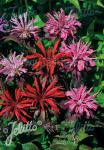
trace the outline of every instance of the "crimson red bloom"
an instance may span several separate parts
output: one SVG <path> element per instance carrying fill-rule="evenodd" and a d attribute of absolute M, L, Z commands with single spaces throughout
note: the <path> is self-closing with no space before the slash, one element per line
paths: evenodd
<path fill-rule="evenodd" d="M 25 90 L 24 96 L 25 96 L 28 98 L 26 99 L 33 100 L 34 104 L 33 104 L 35 108 L 39 108 L 40 112 L 41 110 L 44 111 L 45 111 L 45 108 L 49 109 L 47 110 L 52 110 L 56 112 L 59 112 L 59 108 L 58 107 L 55 99 L 57 98 L 61 98 L 66 96 L 65 95 L 63 91 L 61 90 L 61 86 L 56 85 L 57 80 L 56 82 L 55 78 L 48 86 L 47 83 L 47 78 L 43 78 L 45 79 L 41 81 L 41 85 L 40 82 L 36 77 L 34 80 L 34 85 L 35 87 L 30 86 L 32 85 L 27 84 Z"/>
<path fill-rule="evenodd" d="M 23 98 L 21 89 L 19 88 L 20 89 L 15 89 L 15 98 L 12 97 L 8 90 L 2 92 L 1 96 L 0 96 L 3 101 L 4 102 L 0 102 L 1 107 L 2 105 L 2 110 L 0 112 L 0 116 L 3 116 L 7 118 L 13 118 L 15 115 L 16 117 L 19 122 L 22 121 L 26 123 L 27 121 L 26 117 L 31 118 L 26 112 L 26 111 L 23 109 L 28 108 L 32 105 L 32 101 L 30 99 L 30 101 Z"/>
<path fill-rule="evenodd" d="M 56 53 L 57 51 L 58 46 L 59 42 L 59 41 L 58 39 L 54 45 L 54 49 L 50 48 L 52 47 L 48 48 L 48 51 L 46 51 L 44 47 L 40 41 L 36 43 L 36 44 L 40 49 L 42 53 L 43 54 L 36 53 L 38 52 L 33 52 L 33 54 L 31 55 L 29 55 L 25 58 L 30 59 L 36 59 L 37 57 L 37 60 L 35 64 L 34 64 L 32 68 L 33 68 L 33 70 L 37 69 L 41 69 L 45 67 L 47 71 L 50 75 L 51 77 L 54 73 L 55 69 L 57 65 L 63 67 L 64 67 L 64 65 L 62 61 L 60 61 L 66 58 L 69 58 L 70 56 L 68 52 L 68 54 L 64 52 L 60 52 Z"/>

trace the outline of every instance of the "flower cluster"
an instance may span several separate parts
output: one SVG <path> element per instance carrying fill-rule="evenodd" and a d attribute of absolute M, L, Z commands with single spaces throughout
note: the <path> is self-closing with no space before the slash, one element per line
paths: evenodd
<path fill-rule="evenodd" d="M 84 43 L 80 40 L 76 43 L 74 38 L 77 28 L 81 26 L 81 23 L 77 19 L 75 14 L 71 12 L 67 16 L 62 8 L 60 9 L 60 13 L 54 12 L 53 17 L 49 12 L 47 15 L 48 19 L 45 24 L 43 28 L 45 32 L 45 36 L 51 39 L 55 38 L 54 45 L 52 41 L 48 43 L 52 46 L 46 47 L 44 39 L 43 41 L 38 37 L 39 27 L 34 25 L 35 19 L 29 20 L 27 12 L 25 13 L 17 18 L 18 17 L 12 17 L 10 22 L 12 26 L 8 33 L 15 39 L 15 37 L 19 41 L 27 41 L 33 39 L 34 42 L 31 50 L 27 50 L 22 53 L 17 54 L 15 50 L 12 54 L 11 52 L 6 58 L 5 54 L 1 55 L 0 60 L 0 73 L 2 81 L 4 81 L 4 86 L 2 89 L 0 96 L 1 101 L 0 102 L 0 115 L 7 118 L 16 119 L 20 122 L 21 121 L 26 122 L 30 119 L 34 119 L 34 116 L 38 117 L 45 116 L 44 119 L 50 114 L 54 115 L 56 114 L 60 114 L 61 110 L 65 107 L 72 115 L 76 114 L 80 117 L 84 116 L 87 118 L 92 117 L 92 112 L 97 110 L 98 105 L 95 101 L 96 94 L 92 95 L 90 94 L 91 90 L 87 91 L 85 86 L 80 83 L 76 88 L 75 81 L 72 88 L 70 85 L 71 90 L 67 91 L 66 90 L 60 81 L 59 74 L 63 72 L 62 77 L 63 79 L 67 73 L 71 73 L 76 77 L 76 81 L 78 82 L 82 72 L 90 70 L 95 65 L 94 56 L 94 50 L 90 48 L 88 44 Z M 0 32 L 4 32 L 4 30 L 6 23 L 4 20 L 0 19 Z M 64 100 L 64 107 L 61 107 L 61 100 Z M 74 41 L 69 43 L 69 38 Z M 13 85 L 10 84 L 12 80 Z"/>

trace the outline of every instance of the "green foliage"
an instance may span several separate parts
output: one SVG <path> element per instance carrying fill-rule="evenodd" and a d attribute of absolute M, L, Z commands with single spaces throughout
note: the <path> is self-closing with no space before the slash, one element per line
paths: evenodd
<path fill-rule="evenodd" d="M 92 118 L 90 123 L 88 122 L 88 126 L 92 127 L 93 125 L 93 130 L 87 132 L 84 128 L 85 122 L 81 125 L 77 130 L 76 127 L 76 120 L 72 121 L 68 118 L 70 120 L 65 120 L 66 116 L 65 116 L 60 119 L 56 117 L 50 116 L 51 123 L 55 125 L 56 129 L 55 133 L 49 133 L 42 127 L 37 128 L 37 131 L 20 135 L 16 137 L 16 138 L 10 147 L 5 146 L 5 138 L 3 134 L 0 129 L 0 133 L 2 136 L 0 140 L 0 150 L 13 150 L 17 149 L 24 150 L 78 150 L 103 150 L 104 142 L 104 134 L 100 139 L 99 135 L 103 132 L 104 128 L 102 121 L 104 118 L 104 18 L 104 0 L 30 0 L 32 1 L 26 0 L 0 0 L 0 14 L 6 16 L 4 17 L 9 21 L 12 15 L 18 15 L 24 12 L 28 12 L 30 18 L 36 18 L 37 22 L 33 24 L 37 26 L 42 29 L 45 23 L 46 19 L 46 13 L 48 12 L 52 13 L 54 10 L 58 11 L 62 7 L 68 15 L 71 10 L 76 12 L 79 20 L 82 24 L 82 26 L 76 34 L 76 36 L 84 42 L 90 44 L 95 51 L 96 61 L 96 67 L 90 72 L 83 74 L 83 81 L 85 85 L 88 85 L 88 88 L 93 87 L 94 92 L 98 94 L 96 99 L 99 105 L 99 111 L 95 113 L 97 113 L 97 117 Z M 18 50 L 18 52 L 26 49 L 24 46 L 19 45 L 12 41 L 7 38 L 4 43 L 2 39 L 0 46 L 0 50 L 3 51 Z M 50 41 L 43 38 L 44 31 L 42 30 L 40 36 L 46 49 L 54 44 L 54 40 Z M 9 120 L 2 119 L 0 125 L 1 128 L 8 126 Z M 98 128 L 102 125 L 101 132 L 94 126 L 94 121 L 98 119 L 101 125 L 97 124 Z M 71 74 L 65 74 L 66 82 L 70 82 Z M 9 87 L 14 87 L 14 82 L 9 82 Z M 28 46 L 27 49 L 31 49 Z M 69 41 L 70 43 L 70 38 Z"/>
<path fill-rule="evenodd" d="M 36 15 L 35 17 L 37 21 L 36 21 L 34 25 L 35 25 L 41 28 L 42 27 L 44 26 L 44 22 L 42 20 L 39 15 Z"/>
<path fill-rule="evenodd" d="M 25 143 L 27 144 L 22 144 L 22 150 L 39 150 L 36 145 L 35 145 L 32 143 Z"/>
<path fill-rule="evenodd" d="M 64 0 L 65 3 L 70 2 L 70 5 L 71 3 L 74 7 L 80 11 L 81 11 L 79 1 L 77 0 Z"/>

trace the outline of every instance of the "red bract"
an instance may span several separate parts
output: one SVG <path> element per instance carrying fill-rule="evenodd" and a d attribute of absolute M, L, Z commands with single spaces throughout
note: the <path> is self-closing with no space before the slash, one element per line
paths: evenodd
<path fill-rule="evenodd" d="M 33 68 L 33 70 L 37 69 L 41 69 L 45 67 L 47 71 L 50 75 L 51 77 L 54 73 L 54 71 L 57 65 L 58 66 L 64 67 L 63 63 L 64 62 L 60 61 L 66 58 L 70 57 L 70 55 L 64 52 L 58 52 L 57 54 L 58 43 L 59 45 L 59 41 L 58 39 L 54 45 L 54 49 L 51 48 L 51 47 L 46 51 L 44 47 L 40 41 L 35 44 L 39 47 L 37 48 L 40 48 L 42 54 L 40 54 L 36 52 L 35 52 L 31 55 L 29 55 L 25 58 L 30 59 L 36 59 L 37 57 L 37 62 L 34 64 L 32 68 Z"/>
<path fill-rule="evenodd" d="M 52 110 L 56 112 L 59 112 L 59 109 L 55 100 L 57 98 L 61 98 L 65 96 L 64 92 L 61 90 L 61 86 L 57 86 L 56 83 L 57 81 L 54 79 L 47 87 L 47 78 L 44 79 L 41 83 L 40 85 L 40 81 L 36 78 L 35 77 L 34 84 L 35 87 L 30 86 L 32 85 L 27 84 L 26 87 L 24 95 L 25 96 L 28 98 L 26 99 L 33 100 L 34 104 L 34 107 L 40 109 L 40 111 L 45 111 L 45 108 L 49 110 Z"/>
<path fill-rule="evenodd" d="M 15 89 L 15 98 L 12 97 L 8 90 L 2 92 L 1 96 L 0 96 L 3 101 L 4 102 L 0 102 L 1 107 L 2 105 L 2 110 L 0 112 L 0 116 L 3 116 L 7 118 L 13 118 L 15 115 L 18 121 L 22 121 L 26 123 L 27 121 L 26 117 L 30 118 L 30 116 L 26 113 L 27 112 L 23 109 L 28 108 L 32 105 L 32 101 L 30 99 L 30 101 L 23 98 L 22 96 L 22 92 L 20 88 L 19 89 Z"/>

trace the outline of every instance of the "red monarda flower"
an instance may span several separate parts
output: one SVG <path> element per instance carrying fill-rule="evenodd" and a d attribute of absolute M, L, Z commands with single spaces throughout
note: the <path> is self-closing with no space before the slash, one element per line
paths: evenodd
<path fill-rule="evenodd" d="M 0 112 L 0 116 L 3 116 L 7 118 L 13 118 L 15 115 L 16 117 L 19 122 L 22 121 L 26 123 L 27 121 L 26 117 L 30 118 L 30 116 L 26 113 L 25 108 L 29 108 L 32 104 L 32 100 L 27 100 L 22 97 L 22 92 L 20 88 L 19 89 L 15 89 L 15 94 L 14 99 L 11 95 L 8 90 L 2 92 L 1 96 L 0 96 L 3 102 L 0 102 L 0 104 L 2 107 L 1 111 Z"/>
<path fill-rule="evenodd" d="M 56 98 L 61 98 L 65 97 L 65 95 L 63 91 L 61 90 L 61 86 L 56 85 L 57 80 L 56 82 L 55 78 L 48 86 L 47 83 L 47 78 L 44 78 L 40 84 L 40 82 L 36 77 L 34 80 L 34 87 L 30 86 L 32 85 L 27 84 L 25 90 L 24 96 L 25 96 L 28 98 L 26 99 L 33 100 L 34 106 L 36 108 L 40 109 L 40 111 L 45 111 L 45 108 L 49 110 L 56 111 L 54 112 L 59 112 L 59 109 L 56 102 Z"/>
<path fill-rule="evenodd" d="M 33 70 L 39 69 L 43 69 L 45 67 L 47 71 L 50 75 L 51 77 L 54 73 L 54 71 L 57 65 L 58 66 L 64 67 L 63 63 L 64 62 L 60 61 L 66 58 L 70 57 L 70 56 L 69 52 L 68 54 L 64 52 L 58 52 L 57 54 L 58 43 L 59 45 L 59 41 L 58 39 L 54 45 L 54 49 L 51 48 L 51 47 L 46 51 L 44 47 L 40 41 L 35 44 L 39 47 L 37 48 L 40 48 L 42 54 L 36 53 L 38 52 L 33 52 L 33 54 L 31 55 L 29 55 L 25 58 L 30 59 L 37 59 L 36 63 L 34 64 L 32 68 L 33 68 Z"/>
<path fill-rule="evenodd" d="M 82 86 L 78 88 L 74 88 L 70 91 L 68 91 L 67 90 L 66 95 L 68 99 L 68 101 L 64 103 L 64 106 L 72 113 L 79 115 L 80 117 L 85 114 L 88 119 L 92 114 L 92 111 L 96 111 L 98 106 L 95 101 L 96 94 L 92 95 L 90 95 L 90 93 L 92 89 L 91 89 L 87 91 L 85 86 L 81 85 Z"/>

